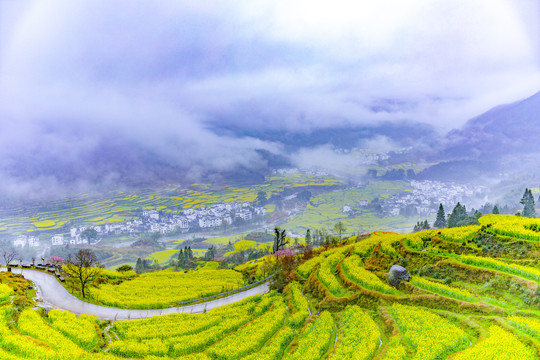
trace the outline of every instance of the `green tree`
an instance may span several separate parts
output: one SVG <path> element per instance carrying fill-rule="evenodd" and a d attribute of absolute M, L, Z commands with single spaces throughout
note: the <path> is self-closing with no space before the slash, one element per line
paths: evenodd
<path fill-rule="evenodd" d="M 536 217 L 535 211 L 535 207 L 534 198 L 531 190 L 526 188 L 523 196 L 520 202 L 524 207 L 521 215 L 525 217 Z"/>
<path fill-rule="evenodd" d="M 135 267 L 135 270 L 137 274 L 141 273 L 145 270 L 143 262 L 141 258 L 139 257 L 137 260 Z"/>
<path fill-rule="evenodd" d="M 94 228 L 90 227 L 88 227 L 81 233 L 81 237 L 88 240 L 88 242 L 90 242 L 97 239 L 98 233 Z"/>
<path fill-rule="evenodd" d="M 492 214 L 500 214 L 500 213 L 499 209 L 497 205 L 496 205 L 493 207 Z"/>
<path fill-rule="evenodd" d="M 310 229 L 307 229 L 306 233 L 305 238 L 306 245 L 311 245 L 311 234 Z"/>
<path fill-rule="evenodd" d="M 441 202 L 437 213 L 437 215 L 436 220 L 433 225 L 434 228 L 446 228 L 447 226 L 447 222 L 445 212 L 442 204 Z"/>
<path fill-rule="evenodd" d="M 260 206 L 264 206 L 267 202 L 267 197 L 266 192 L 262 191 L 260 191 L 257 193 L 257 197 L 255 202 Z"/>
<path fill-rule="evenodd" d="M 468 217 L 465 206 L 463 206 L 458 202 L 457 204 L 448 218 L 448 223 L 447 223 L 449 228 L 454 227 L 465 225 L 467 221 Z"/>
<path fill-rule="evenodd" d="M 116 271 L 123 272 L 132 271 L 133 269 L 133 267 L 131 265 L 125 264 L 123 265 L 122 265 L 116 268 Z"/>
<path fill-rule="evenodd" d="M 423 221 L 418 221 L 414 227 L 413 232 L 419 232 L 417 231 L 427 230 L 431 228 L 427 220 Z"/>
<path fill-rule="evenodd" d="M 212 244 L 212 246 L 208 248 L 207 252 L 205 254 L 205 259 L 208 261 L 210 261 L 214 259 L 216 255 L 216 251 L 214 246 Z"/>
<path fill-rule="evenodd" d="M 342 233 L 346 231 L 346 228 L 342 221 L 340 221 L 334 224 L 334 231 L 338 233 L 339 237 L 339 241 L 341 241 L 342 235 Z"/>

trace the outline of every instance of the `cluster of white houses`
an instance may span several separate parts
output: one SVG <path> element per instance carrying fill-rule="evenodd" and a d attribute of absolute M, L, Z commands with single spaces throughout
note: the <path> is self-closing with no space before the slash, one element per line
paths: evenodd
<path fill-rule="evenodd" d="M 23 248 L 27 246 L 31 248 L 40 246 L 40 242 L 38 237 L 34 236 L 19 235 L 13 242 L 13 246 L 15 247 L 19 247 Z"/>
<path fill-rule="evenodd" d="M 462 202 L 467 199 L 480 196 L 485 192 L 486 188 L 482 186 L 447 183 L 436 181 L 427 180 L 423 181 L 410 181 L 413 190 L 391 196 L 383 205 L 386 215 L 393 216 L 399 215 L 401 210 L 407 206 L 414 206 L 418 215 L 424 215 L 436 214 L 440 202 L 446 207 L 448 212 L 458 202 Z"/>
<path fill-rule="evenodd" d="M 255 215 L 264 215 L 266 211 L 264 207 L 257 207 L 248 202 L 241 203 L 237 202 L 226 203 L 214 204 L 207 208 L 190 209 L 186 209 L 182 215 L 176 214 L 168 214 L 152 209 L 143 211 L 141 218 L 136 219 L 122 223 L 115 223 L 98 226 L 84 226 L 72 227 L 70 230 L 70 239 L 66 238 L 63 234 L 56 234 L 51 237 L 51 242 L 52 246 L 62 246 L 67 244 L 74 245 L 84 245 L 89 243 L 87 239 L 83 236 L 83 232 L 89 227 L 94 229 L 97 233 L 99 238 L 108 235 L 132 234 L 146 232 L 158 232 L 164 234 L 177 230 L 186 232 L 192 227 L 198 227 L 202 229 L 206 229 L 219 227 L 224 224 L 231 225 L 236 217 L 245 221 L 251 221 Z"/>

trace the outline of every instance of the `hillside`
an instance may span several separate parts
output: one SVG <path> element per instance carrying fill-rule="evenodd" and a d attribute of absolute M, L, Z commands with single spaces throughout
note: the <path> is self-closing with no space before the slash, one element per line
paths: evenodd
<path fill-rule="evenodd" d="M 457 157 L 480 158 L 478 157 L 497 158 L 510 155 L 538 153 L 540 149 L 536 137 L 540 130 L 540 119 L 537 115 L 540 111 L 540 91 L 534 95 L 526 99 L 510 104 L 498 106 L 481 115 L 470 120 L 460 129 L 450 132 L 447 136 L 448 144 L 444 152 L 447 156 Z"/>
<path fill-rule="evenodd" d="M 540 359 L 540 327 L 539 302 L 540 266 L 537 261 L 540 250 L 540 220 L 500 215 L 488 215 L 480 219 L 481 225 L 427 231 L 405 235 L 388 232 L 376 232 L 367 238 L 350 238 L 340 246 L 316 250 L 315 256 L 295 267 L 282 294 L 273 292 L 199 314 L 173 314 L 141 320 L 104 322 L 90 316 L 76 317 L 69 313 L 54 310 L 43 316 L 38 312 L 9 303 L 10 292 L 0 296 L 5 305 L 0 308 L 0 355 L 6 359 L 115 358 L 163 359 L 172 358 L 209 359 L 320 359 L 439 359 L 454 354 L 453 359 Z M 386 283 L 387 270 L 394 264 L 402 264 L 409 272 L 412 278 L 395 289 Z M 287 258 L 278 258 L 278 262 L 287 263 Z"/>

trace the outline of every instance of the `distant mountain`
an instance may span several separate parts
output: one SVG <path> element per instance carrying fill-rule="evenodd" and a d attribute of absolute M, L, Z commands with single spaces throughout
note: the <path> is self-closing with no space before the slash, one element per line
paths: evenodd
<path fill-rule="evenodd" d="M 451 159 L 462 158 L 473 159 L 488 158 L 492 159 L 512 155 L 536 153 L 540 153 L 540 143 L 539 139 L 540 131 L 540 91 L 534 95 L 524 100 L 509 104 L 496 107 L 485 113 L 468 121 L 462 129 L 452 131 L 446 136 L 447 145 L 443 152 L 444 157 Z"/>
<path fill-rule="evenodd" d="M 433 143 L 436 133 L 433 127 L 427 124 L 409 121 L 400 121 L 398 122 L 383 122 L 372 125 L 357 125 L 328 127 L 306 131 L 299 130 L 295 131 L 285 130 L 279 130 L 257 129 L 237 127 L 227 123 L 214 123 L 212 130 L 218 134 L 226 134 L 236 137 L 252 137 L 281 144 L 289 151 L 294 151 L 300 148 L 311 147 L 315 147 L 328 144 L 340 149 L 350 149 L 359 146 L 362 140 L 369 140 L 379 136 L 384 136 L 403 147 L 409 147 L 419 143 Z"/>
<path fill-rule="evenodd" d="M 520 172 L 540 169 L 540 158 L 535 154 L 540 154 L 540 142 L 538 138 L 540 134 L 540 91 L 529 98 L 509 104 L 498 106 L 468 121 L 462 128 L 449 132 L 442 142 L 445 144 L 441 150 L 433 155 L 431 160 L 439 164 L 430 167 L 419 174 L 419 178 L 445 180 L 466 181 L 483 180 L 484 176 L 495 177 L 503 173 L 515 174 Z"/>

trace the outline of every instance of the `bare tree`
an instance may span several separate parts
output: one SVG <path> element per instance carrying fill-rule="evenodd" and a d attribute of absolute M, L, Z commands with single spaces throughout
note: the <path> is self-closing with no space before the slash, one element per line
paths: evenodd
<path fill-rule="evenodd" d="M 341 220 L 334 225 L 334 229 L 339 235 L 339 239 L 341 242 L 342 237 L 342 233 L 347 230 L 346 229 L 344 224 Z"/>
<path fill-rule="evenodd" d="M 82 298 L 86 297 L 86 291 L 87 284 L 95 279 L 99 275 L 102 266 L 99 262 L 95 253 L 88 249 L 80 249 L 74 256 L 70 255 L 67 260 L 64 269 L 67 275 L 78 280 L 81 287 Z"/>
<path fill-rule="evenodd" d="M 280 250 L 284 249 L 287 244 L 289 243 L 287 239 L 286 238 L 286 231 L 284 230 L 280 230 L 280 228 L 279 227 L 275 227 L 274 232 L 275 237 L 273 247 L 273 253 L 275 253 Z"/>
<path fill-rule="evenodd" d="M 2 254 L 6 267 L 18 256 L 16 252 L 10 249 L 11 250 L 2 249 Z"/>

